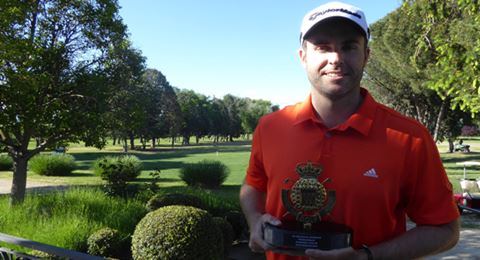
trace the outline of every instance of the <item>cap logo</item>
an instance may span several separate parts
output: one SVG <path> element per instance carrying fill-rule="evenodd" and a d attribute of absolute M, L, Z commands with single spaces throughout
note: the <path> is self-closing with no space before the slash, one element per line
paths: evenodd
<path fill-rule="evenodd" d="M 332 9 L 327 9 L 322 11 L 313 13 L 310 17 L 309 19 L 310 21 L 315 20 L 318 16 L 323 15 L 330 12 L 341 12 L 349 14 L 355 16 L 360 19 L 362 19 L 361 15 L 355 12 L 353 12 L 343 8 L 330 8 Z"/>

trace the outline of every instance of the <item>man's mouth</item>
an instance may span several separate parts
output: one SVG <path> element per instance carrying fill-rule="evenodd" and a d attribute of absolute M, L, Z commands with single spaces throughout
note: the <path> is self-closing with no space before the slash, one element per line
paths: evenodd
<path fill-rule="evenodd" d="M 342 78 L 346 76 L 346 74 L 342 72 L 338 71 L 339 72 L 335 71 L 330 71 L 332 72 L 328 72 L 324 73 L 324 75 L 330 78 L 335 79 Z"/>

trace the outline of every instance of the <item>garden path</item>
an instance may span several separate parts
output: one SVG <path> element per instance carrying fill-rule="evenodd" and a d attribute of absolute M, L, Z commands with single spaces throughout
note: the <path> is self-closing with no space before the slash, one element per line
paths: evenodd
<path fill-rule="evenodd" d="M 48 183 L 31 181 L 27 181 L 27 191 L 47 191 L 55 189 L 63 189 L 68 186 L 67 185 L 57 184 Z M 3 194 L 9 194 L 11 190 L 12 180 L 10 179 L 0 179 L 0 195 Z"/>

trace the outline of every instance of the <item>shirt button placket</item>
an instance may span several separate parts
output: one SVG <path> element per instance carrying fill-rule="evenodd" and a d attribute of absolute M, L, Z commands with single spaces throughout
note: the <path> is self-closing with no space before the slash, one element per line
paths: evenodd
<path fill-rule="evenodd" d="M 324 140 L 323 151 L 323 155 L 328 158 L 333 156 L 332 154 L 333 136 L 333 132 L 329 131 L 327 131 L 326 133 L 325 131 Z"/>

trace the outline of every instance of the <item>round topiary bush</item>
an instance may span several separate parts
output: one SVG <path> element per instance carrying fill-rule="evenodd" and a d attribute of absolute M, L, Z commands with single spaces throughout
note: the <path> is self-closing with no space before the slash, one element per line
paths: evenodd
<path fill-rule="evenodd" d="M 180 178 L 189 186 L 195 187 L 210 188 L 216 188 L 220 187 L 227 177 L 229 173 L 228 167 L 219 161 L 205 160 L 200 161 L 200 162 L 192 164 L 187 164 L 181 169 L 180 174 Z"/>
<path fill-rule="evenodd" d="M 40 154 L 33 157 L 29 162 L 29 169 L 39 175 L 50 176 L 67 176 L 72 174 L 72 172 L 76 167 L 75 159 L 72 155 L 64 154 Z"/>
<path fill-rule="evenodd" d="M 122 251 L 122 245 L 123 239 L 119 231 L 114 229 L 108 228 L 102 228 L 93 233 L 87 240 L 88 248 L 88 253 L 92 255 L 107 257 L 114 257 L 118 256 L 118 252 Z"/>
<path fill-rule="evenodd" d="M 178 193 L 171 193 L 167 194 L 157 194 L 150 198 L 146 205 L 146 207 L 149 211 L 153 211 L 161 207 L 173 205 L 179 205 L 190 206 L 198 208 L 207 210 L 207 206 L 203 203 L 201 199 L 193 195 Z"/>
<path fill-rule="evenodd" d="M 137 225 L 132 238 L 132 255 L 134 259 L 162 259 L 166 260 L 173 259 L 203 259 L 207 260 L 216 259 L 222 259 L 223 253 L 223 237 L 220 229 L 215 223 L 212 217 L 207 211 L 189 206 L 165 206 L 147 214 Z"/>
<path fill-rule="evenodd" d="M 232 226 L 226 219 L 219 217 L 214 217 L 213 219 L 214 221 L 220 229 L 222 233 L 223 241 L 223 247 L 224 259 L 227 259 L 230 250 L 233 242 L 234 240 L 234 231 Z"/>
<path fill-rule="evenodd" d="M 12 170 L 13 166 L 13 159 L 9 156 L 6 154 L 0 154 L 0 171 L 5 171 Z"/>
<path fill-rule="evenodd" d="M 229 211 L 224 215 L 226 220 L 230 223 L 233 228 L 234 232 L 234 240 L 240 240 L 247 239 L 248 237 L 248 225 L 246 220 L 244 214 L 238 211 Z"/>

